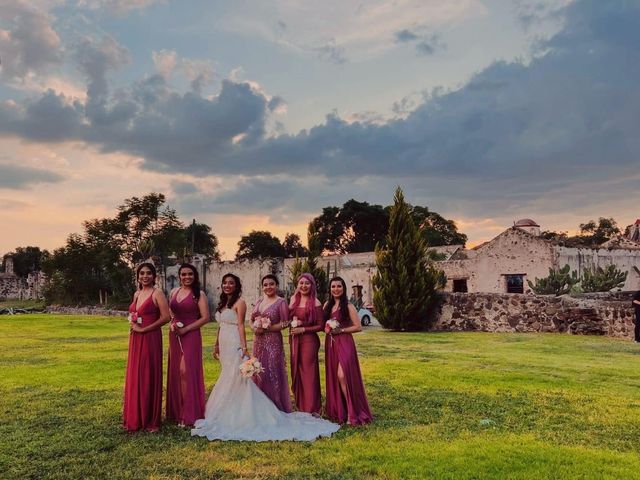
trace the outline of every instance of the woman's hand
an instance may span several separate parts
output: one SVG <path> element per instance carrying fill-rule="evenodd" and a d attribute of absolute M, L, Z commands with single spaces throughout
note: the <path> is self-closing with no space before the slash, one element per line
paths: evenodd
<path fill-rule="evenodd" d="M 219 346 L 217 343 L 215 346 L 212 354 L 214 359 L 217 360 L 219 360 L 220 353 Z"/>
<path fill-rule="evenodd" d="M 255 334 L 260 335 L 266 333 L 266 330 L 261 327 L 257 327 L 255 330 Z"/>
<path fill-rule="evenodd" d="M 297 335 L 302 334 L 305 332 L 305 328 L 303 327 L 294 327 L 296 328 L 292 328 L 290 333 L 293 335 Z"/>
<path fill-rule="evenodd" d="M 145 331 L 143 327 L 136 323 L 132 323 L 131 326 L 131 331 L 137 333 L 145 333 Z"/>
<path fill-rule="evenodd" d="M 339 327 L 338 327 L 331 329 L 331 335 L 338 335 L 343 333 L 343 328 Z"/>

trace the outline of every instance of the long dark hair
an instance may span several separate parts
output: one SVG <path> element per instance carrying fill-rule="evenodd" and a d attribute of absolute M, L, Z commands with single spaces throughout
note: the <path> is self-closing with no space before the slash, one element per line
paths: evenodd
<path fill-rule="evenodd" d="M 225 308 L 229 308 L 232 307 L 242 294 L 242 287 L 241 282 L 239 277 L 231 273 L 227 273 L 222 277 L 221 284 L 221 289 L 220 300 L 217 307 L 217 311 L 220 312 Z M 222 286 L 227 278 L 233 278 L 235 282 L 236 287 L 232 294 L 229 296 L 223 291 Z"/>
<path fill-rule="evenodd" d="M 200 284 L 199 275 L 196 267 L 188 263 L 184 263 L 179 267 L 178 274 L 179 278 L 181 270 L 186 268 L 191 270 L 193 272 L 194 278 L 193 282 L 191 287 L 193 296 L 196 301 L 199 301 L 201 292 L 201 288 Z"/>
<path fill-rule="evenodd" d="M 332 282 L 338 281 L 342 284 L 343 290 L 342 294 L 339 299 L 340 319 L 341 322 L 345 322 L 349 320 L 349 315 L 347 293 L 347 289 L 346 284 L 343 278 L 337 276 L 332 278 L 329 282 L 329 293 L 331 291 L 330 287 Z M 330 297 L 324 309 L 324 313 L 325 321 L 331 317 L 332 310 L 336 302 L 334 297 L 330 293 Z"/>
<path fill-rule="evenodd" d="M 142 262 L 136 269 L 136 281 L 138 285 L 138 290 L 142 290 L 143 286 L 142 285 L 138 280 L 141 269 L 145 267 L 149 268 L 151 270 L 153 278 L 155 284 L 157 273 L 157 271 L 155 267 L 152 263 L 148 262 Z"/>

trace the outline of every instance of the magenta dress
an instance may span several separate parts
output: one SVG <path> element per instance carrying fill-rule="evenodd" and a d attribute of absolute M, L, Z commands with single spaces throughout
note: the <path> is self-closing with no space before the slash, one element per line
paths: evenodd
<path fill-rule="evenodd" d="M 370 423 L 373 418 L 368 404 L 358 360 L 355 343 L 350 333 L 344 333 L 333 336 L 328 334 L 325 338 L 326 386 L 326 399 L 325 412 L 328 417 L 336 422 L 343 423 L 347 422 L 351 425 L 360 425 Z M 346 398 L 342 393 L 337 374 L 339 365 L 341 365 L 346 379 L 347 391 Z M 338 320 L 344 329 L 352 325 L 349 321 L 343 322 L 340 318 L 340 309 L 332 313 L 331 318 Z"/>
<path fill-rule="evenodd" d="M 202 339 L 200 329 L 195 329 L 178 338 L 175 332 L 169 332 L 169 349 L 166 403 L 166 418 L 192 427 L 196 420 L 204 418 L 205 406 L 205 390 L 202 357 Z M 198 320 L 200 316 L 197 300 L 190 294 L 180 301 L 177 300 L 178 291 L 170 301 L 170 306 L 175 318 L 174 322 L 181 322 L 186 326 Z M 184 378 L 181 378 L 180 365 L 184 359 Z M 185 393 L 183 398 L 182 386 L 181 382 L 184 382 Z"/>
<path fill-rule="evenodd" d="M 321 394 L 318 355 L 320 342 L 317 332 L 322 329 L 323 310 L 319 305 L 315 309 L 315 318 L 312 323 L 309 319 L 309 314 L 305 307 L 296 307 L 290 314 L 290 320 L 295 316 L 302 322 L 300 326 L 305 328 L 305 334 L 290 335 L 292 389 L 298 411 L 321 414 Z"/>
<path fill-rule="evenodd" d="M 287 413 L 292 411 L 287 374 L 285 366 L 285 356 L 281 331 L 275 331 L 254 336 L 253 354 L 261 363 L 265 371 L 258 376 L 253 376 L 254 382 L 276 406 L 280 410 Z M 288 307 L 284 299 L 279 298 L 263 312 L 259 313 L 259 307 L 263 300 L 259 300 L 253 310 L 251 317 L 252 323 L 256 316 L 269 317 L 272 325 L 288 320 Z"/>
<path fill-rule="evenodd" d="M 124 428 L 130 431 L 144 430 L 151 431 L 158 431 L 161 425 L 162 403 L 162 332 L 160 327 L 146 333 L 131 332 L 129 340 L 129 346 L 124 390 L 123 423 Z M 137 308 L 137 315 L 143 319 L 141 326 L 145 327 L 156 322 L 160 316 L 159 308 L 153 303 L 152 295 Z M 131 313 L 136 312 L 136 300 L 128 307 Z"/>

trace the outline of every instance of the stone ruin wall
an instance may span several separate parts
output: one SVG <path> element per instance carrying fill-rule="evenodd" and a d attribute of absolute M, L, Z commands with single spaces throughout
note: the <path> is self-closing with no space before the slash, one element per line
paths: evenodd
<path fill-rule="evenodd" d="M 29 274 L 26 280 L 12 274 L 8 274 L 0 275 L 0 300 L 4 299 L 33 300 L 39 300 L 43 299 L 43 289 L 45 282 L 45 278 L 43 272 L 35 272 Z"/>
<path fill-rule="evenodd" d="M 437 331 L 529 332 L 544 332 L 604 335 L 634 340 L 634 310 L 631 303 L 632 293 L 626 292 L 605 294 L 584 294 L 577 296 L 555 296 L 523 294 L 464 293 L 445 293 L 441 312 L 432 330 Z"/>

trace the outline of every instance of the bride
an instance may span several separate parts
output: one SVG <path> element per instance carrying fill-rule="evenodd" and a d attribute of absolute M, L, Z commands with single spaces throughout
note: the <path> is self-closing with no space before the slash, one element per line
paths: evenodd
<path fill-rule="evenodd" d="M 223 277 L 221 286 L 222 292 L 216 315 L 219 325 L 218 337 L 215 346 L 214 357 L 221 361 L 221 374 L 212 391 L 206 406 L 204 419 L 197 420 L 191 432 L 192 436 L 202 436 L 212 440 L 234 440 L 257 441 L 286 440 L 312 441 L 321 436 L 329 436 L 339 429 L 339 425 L 301 412 L 285 413 L 277 409 L 270 399 L 255 385 L 251 378 L 244 378 L 239 371 L 243 357 L 247 357 L 247 345 L 244 324 L 247 304 L 240 298 L 241 290 L 240 278 L 229 273 Z"/>

